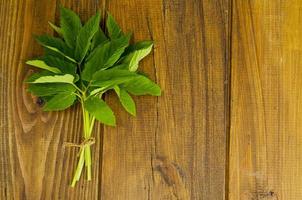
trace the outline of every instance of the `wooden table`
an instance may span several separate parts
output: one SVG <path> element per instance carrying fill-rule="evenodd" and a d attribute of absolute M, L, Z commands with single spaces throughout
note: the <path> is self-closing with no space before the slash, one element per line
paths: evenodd
<path fill-rule="evenodd" d="M 37 200 L 59 199 L 152 200 L 188 199 L 195 200 L 302 200 L 302 0 L 277 1 L 273 0 L 105 0 L 0 0 L 0 200 L 20 199 Z M 59 4 L 77 11 L 84 21 L 97 11 L 110 11 L 125 31 L 134 31 L 134 40 L 151 39 L 155 41 L 154 52 L 140 64 L 142 69 L 163 88 L 162 97 L 136 97 L 138 115 L 135 119 L 123 111 L 114 95 L 108 94 L 106 99 L 118 116 L 116 129 L 98 124 L 93 131 L 97 141 L 93 148 L 93 180 L 89 182 L 82 178 L 74 189 L 68 186 L 75 168 L 77 149 L 62 147 L 65 141 L 81 142 L 81 114 L 78 106 L 63 112 L 43 113 L 36 97 L 27 94 L 24 80 L 33 70 L 24 64 L 26 59 L 42 54 L 42 48 L 34 41 L 33 34 L 53 33 L 47 22 L 59 22 Z"/>

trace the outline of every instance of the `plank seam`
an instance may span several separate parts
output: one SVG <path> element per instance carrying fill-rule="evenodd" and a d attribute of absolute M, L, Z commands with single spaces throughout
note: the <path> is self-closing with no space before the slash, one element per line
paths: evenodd
<path fill-rule="evenodd" d="M 228 14 L 227 18 L 228 22 L 227 21 L 228 26 L 227 33 L 227 42 L 226 55 L 227 63 L 225 77 L 225 103 L 226 107 L 225 114 L 225 121 L 226 141 L 226 148 L 225 169 L 225 199 L 228 200 L 229 198 L 229 191 L 230 161 L 230 139 L 231 117 L 231 87 L 232 64 L 232 33 L 233 29 L 232 25 L 233 19 L 233 0 L 229 0 L 228 5 Z"/>
<path fill-rule="evenodd" d="M 103 168 L 103 161 L 104 145 L 105 129 L 104 125 L 101 125 L 102 134 L 101 134 L 100 138 L 101 142 L 100 140 L 99 160 L 99 169 L 98 176 L 99 174 L 98 181 L 99 179 L 98 184 L 97 195 L 96 195 L 99 200 L 103 199 L 102 198 L 102 191 L 103 193 L 102 186 Z M 104 30 L 106 24 L 105 22 L 106 12 L 108 9 L 109 2 L 106 0 L 102 2 L 102 9 L 101 16 L 103 20 L 101 23 L 101 28 Z M 99 7 L 99 0 L 96 0 L 97 6 L 95 7 Z M 106 97 L 107 96 L 103 97 L 106 98 Z"/>

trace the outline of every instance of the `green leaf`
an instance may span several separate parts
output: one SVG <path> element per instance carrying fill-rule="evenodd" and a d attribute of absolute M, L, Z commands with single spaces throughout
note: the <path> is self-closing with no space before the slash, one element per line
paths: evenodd
<path fill-rule="evenodd" d="M 125 77 L 129 76 L 131 77 L 135 77 L 138 75 L 134 72 L 131 72 L 127 70 L 111 68 L 112 69 L 104 70 L 100 70 L 94 74 L 92 80 L 95 81 L 105 81 L 112 80 L 114 78 L 121 77 Z"/>
<path fill-rule="evenodd" d="M 69 74 L 64 74 L 66 75 L 59 75 L 47 76 L 43 76 L 38 78 L 32 82 L 30 83 L 66 83 L 73 84 L 74 78 L 75 77 Z"/>
<path fill-rule="evenodd" d="M 121 85 L 122 89 L 123 88 L 130 93 L 134 95 L 147 95 L 160 96 L 161 94 L 161 90 L 159 86 L 146 77 L 141 75 L 137 75 L 137 77 Z"/>
<path fill-rule="evenodd" d="M 49 25 L 61 36 L 62 36 L 62 32 L 61 28 L 50 22 L 48 22 Z"/>
<path fill-rule="evenodd" d="M 138 67 L 139 61 L 141 60 L 148 55 L 151 51 L 153 46 L 153 42 L 151 41 L 141 41 L 143 42 L 139 42 L 129 48 L 128 51 L 131 49 L 129 54 L 124 57 L 123 56 L 122 63 L 127 63 L 130 71 L 136 71 Z"/>
<path fill-rule="evenodd" d="M 51 95 L 49 96 L 42 96 L 38 97 L 41 98 L 44 102 L 45 103 L 51 100 L 54 96 L 55 95 Z"/>
<path fill-rule="evenodd" d="M 123 35 L 123 33 L 121 29 L 115 20 L 109 12 L 108 15 L 106 23 L 107 30 L 110 38 L 113 39 L 119 38 L 119 37 Z"/>
<path fill-rule="evenodd" d="M 116 69 L 112 68 L 114 69 L 102 70 L 101 70 L 95 73 L 92 80 L 91 85 L 91 86 L 106 87 L 106 88 L 111 87 L 115 85 L 121 84 L 131 80 L 132 79 L 134 79 L 137 75 L 133 72 L 131 72 L 127 70 L 122 70 Z"/>
<path fill-rule="evenodd" d="M 35 59 L 37 60 L 30 60 L 26 62 L 26 64 L 39 68 L 47 70 L 54 73 L 62 73 L 60 72 L 62 71 L 55 67 L 52 67 L 48 65 L 42 60 L 41 60 Z"/>
<path fill-rule="evenodd" d="M 126 64 L 118 64 L 111 67 L 115 69 L 128 70 L 129 72 L 128 68 L 128 65 Z"/>
<path fill-rule="evenodd" d="M 46 103 L 43 108 L 44 111 L 56 111 L 63 110 L 69 107 L 73 104 L 76 99 L 76 95 L 73 93 L 60 93 L 54 96 L 48 101 Z"/>
<path fill-rule="evenodd" d="M 116 92 L 123 107 L 124 107 L 127 112 L 134 116 L 136 116 L 136 108 L 135 103 L 131 96 L 127 93 L 127 91 L 123 89 L 118 87 L 117 85 L 116 87 L 114 87 L 115 92 Z"/>
<path fill-rule="evenodd" d="M 93 96 L 91 97 L 90 97 L 84 102 L 84 106 L 86 110 L 98 120 L 106 125 L 115 126 L 115 117 L 113 112 L 109 106 L 101 99 L 99 97 Z"/>
<path fill-rule="evenodd" d="M 35 81 L 37 79 L 44 76 L 51 76 L 55 75 L 54 73 L 47 70 L 42 70 L 42 71 L 34 73 L 28 76 L 25 81 L 26 83 L 30 83 Z"/>
<path fill-rule="evenodd" d="M 100 14 L 98 11 L 97 14 L 90 18 L 86 24 L 82 27 L 78 35 L 76 43 L 75 58 L 80 64 L 86 55 L 89 49 L 91 42 L 92 39 L 95 34 L 99 29 L 100 18 Z"/>
<path fill-rule="evenodd" d="M 92 96 L 100 92 L 104 92 L 106 89 L 106 87 L 103 87 L 99 88 L 95 88 L 91 90 L 90 95 L 91 96 Z"/>
<path fill-rule="evenodd" d="M 60 10 L 60 24 L 63 37 L 68 46 L 72 48 L 75 46 L 76 39 L 79 32 L 82 27 L 81 21 L 78 15 L 71 10 L 63 7 L 61 7 Z"/>
<path fill-rule="evenodd" d="M 62 54 L 52 50 L 48 48 L 44 47 L 44 52 L 45 56 L 53 56 L 59 58 L 63 60 L 67 59 L 69 61 L 71 60 L 67 58 L 63 55 Z M 75 63 L 73 60 L 72 63 Z"/>
<path fill-rule="evenodd" d="M 123 53 L 125 49 L 129 44 L 130 38 L 131 38 L 131 34 L 127 34 L 127 35 L 121 37 L 117 39 L 111 40 L 110 45 L 110 49 L 109 47 L 108 53 L 109 55 L 107 60 L 103 67 L 104 68 L 106 69 L 114 65 L 118 60 Z"/>
<path fill-rule="evenodd" d="M 126 76 L 122 77 L 117 77 L 110 79 L 112 80 L 104 81 L 95 81 L 91 83 L 91 86 L 96 86 L 100 88 L 102 88 L 102 90 L 107 90 L 112 88 L 113 86 L 121 84 L 129 81 L 133 79 L 135 77 L 129 76 Z"/>
<path fill-rule="evenodd" d="M 92 40 L 91 45 L 91 50 L 95 49 L 97 46 L 102 44 L 106 42 L 107 40 L 108 42 L 108 39 L 102 30 L 103 29 L 98 29 L 98 30 L 95 34 Z"/>
<path fill-rule="evenodd" d="M 69 74 L 76 75 L 76 68 L 77 66 L 73 63 L 67 61 L 66 59 L 62 59 L 62 58 L 49 55 L 47 55 L 42 58 L 46 64 L 52 67 L 58 68 L 61 72 L 65 74 Z"/>
<path fill-rule="evenodd" d="M 45 83 L 41 84 L 29 84 L 27 91 L 32 93 L 33 95 L 41 97 L 46 96 L 51 96 L 60 93 L 71 93 L 76 91 L 76 90 L 72 85 L 65 83 Z"/>
<path fill-rule="evenodd" d="M 101 69 L 106 69 L 114 65 L 118 60 L 128 45 L 129 44 L 130 36 L 128 35 L 129 36 L 125 36 L 118 38 L 120 39 L 113 40 L 100 45 L 91 53 L 91 57 L 90 58 L 85 65 L 84 69 L 82 73 L 82 78 L 87 81 L 91 79 L 91 78 L 95 72 Z"/>
<path fill-rule="evenodd" d="M 43 46 L 62 55 L 73 62 L 77 62 L 72 58 L 72 51 L 64 42 L 64 41 L 59 38 L 57 38 L 45 35 L 41 35 L 43 36 L 36 36 L 36 40 Z"/>

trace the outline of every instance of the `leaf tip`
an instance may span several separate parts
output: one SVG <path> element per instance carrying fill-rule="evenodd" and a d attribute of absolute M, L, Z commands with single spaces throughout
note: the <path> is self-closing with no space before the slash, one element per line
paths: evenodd
<path fill-rule="evenodd" d="M 108 17 L 113 18 L 112 14 L 108 11 L 106 11 L 107 18 L 110 18 Z"/>
<path fill-rule="evenodd" d="M 160 88 L 159 88 L 157 92 L 156 91 L 155 96 L 161 96 L 162 94 L 162 92 Z"/>
<path fill-rule="evenodd" d="M 45 106 L 43 106 L 42 109 L 43 112 L 50 112 L 51 110 Z"/>
<path fill-rule="evenodd" d="M 136 117 L 136 111 L 134 111 L 130 113 L 133 117 Z"/>
<path fill-rule="evenodd" d="M 116 122 L 115 118 L 112 122 L 108 123 L 107 124 L 107 125 L 112 127 L 116 127 Z"/>

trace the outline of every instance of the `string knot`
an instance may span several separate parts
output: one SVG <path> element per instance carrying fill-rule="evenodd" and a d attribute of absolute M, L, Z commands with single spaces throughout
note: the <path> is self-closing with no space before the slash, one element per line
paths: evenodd
<path fill-rule="evenodd" d="M 81 149 L 86 148 L 84 147 L 90 146 L 94 144 L 95 144 L 95 138 L 93 137 L 91 137 L 86 139 L 81 143 L 80 144 L 69 142 L 64 142 L 64 147 L 77 147 Z"/>

